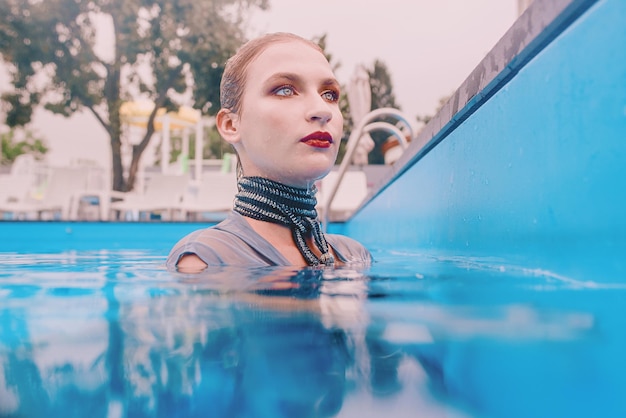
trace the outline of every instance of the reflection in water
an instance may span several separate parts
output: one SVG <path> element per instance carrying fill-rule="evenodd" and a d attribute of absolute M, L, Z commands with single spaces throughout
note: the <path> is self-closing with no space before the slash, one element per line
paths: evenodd
<path fill-rule="evenodd" d="M 469 270 L 422 259 L 407 270 L 395 259 L 377 264 L 367 271 L 269 268 L 257 269 L 216 268 L 198 275 L 171 274 L 162 269 L 159 262 L 146 263 L 146 253 L 128 253 L 74 254 L 58 264 L 62 256 L 12 258 L 12 265 L 0 274 L 0 417 L 76 416 L 81 417 L 330 417 L 421 416 L 438 417 L 501 416 L 508 409 L 508 416 L 546 416 L 511 397 L 514 384 L 529 386 L 538 378 L 527 370 L 563 371 L 553 361 L 576 358 L 584 350 L 601 353 L 593 342 L 599 332 L 596 314 L 568 303 L 546 304 L 545 293 L 532 292 L 524 302 L 518 294 L 532 288 L 544 278 L 520 275 L 508 279 L 509 292 L 495 293 L 498 286 L 484 269 Z M 598 381 L 607 366 L 594 355 L 586 359 L 595 372 L 585 375 Z M 563 383 L 553 376 L 553 384 Z M 571 372 L 567 379 L 579 377 Z"/>

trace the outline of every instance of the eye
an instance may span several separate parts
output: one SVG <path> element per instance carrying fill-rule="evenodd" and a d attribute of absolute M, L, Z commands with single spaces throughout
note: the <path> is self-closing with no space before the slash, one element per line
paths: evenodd
<path fill-rule="evenodd" d="M 339 98 L 339 93 L 333 90 L 327 90 L 323 92 L 322 93 L 322 97 L 326 100 L 330 102 L 338 102 Z"/>
<path fill-rule="evenodd" d="M 273 93 L 278 96 L 292 96 L 295 94 L 295 90 L 293 86 L 288 85 L 284 85 L 279 87 L 275 89 Z"/>

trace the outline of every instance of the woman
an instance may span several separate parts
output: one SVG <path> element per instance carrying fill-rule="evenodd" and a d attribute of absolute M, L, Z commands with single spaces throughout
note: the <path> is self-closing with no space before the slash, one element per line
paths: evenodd
<path fill-rule="evenodd" d="M 247 43 L 227 62 L 221 84 L 221 108 L 216 117 L 216 126 L 223 139 L 233 146 L 238 156 L 238 190 L 233 211 L 227 219 L 214 227 L 193 232 L 177 243 L 169 255 L 167 266 L 185 272 L 198 272 L 210 265 L 273 266 L 339 265 L 356 262 L 370 263 L 370 253 L 359 243 L 347 237 L 322 234 L 317 218 L 314 182 L 328 174 L 335 162 L 342 134 L 343 118 L 338 104 L 340 92 L 339 85 L 323 52 L 315 43 L 289 33 L 276 33 L 263 36 Z"/>

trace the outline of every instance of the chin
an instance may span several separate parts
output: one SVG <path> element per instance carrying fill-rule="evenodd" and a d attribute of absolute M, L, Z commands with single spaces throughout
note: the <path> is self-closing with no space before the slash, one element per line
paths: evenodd
<path fill-rule="evenodd" d="M 300 188 L 306 188 L 310 187 L 318 180 L 326 176 L 330 172 L 330 168 L 320 171 L 299 172 L 298 174 L 292 173 L 293 175 L 286 177 L 284 177 L 279 181 L 285 184 Z"/>
<path fill-rule="evenodd" d="M 332 171 L 333 167 L 332 165 L 330 166 L 326 166 L 318 170 L 312 171 L 310 176 L 308 177 L 311 179 L 315 181 L 320 179 L 324 177 L 329 173 Z"/>
<path fill-rule="evenodd" d="M 309 186 L 316 181 L 326 176 L 333 168 L 334 164 L 334 160 L 327 159 L 323 161 L 321 159 L 311 160 L 302 159 L 297 166 L 293 166 L 288 170 L 277 176 L 281 178 L 280 182 L 291 185 L 295 187 L 305 187 Z"/>
<path fill-rule="evenodd" d="M 319 160 L 310 166 L 310 171 L 314 174 L 316 179 L 326 176 L 332 170 L 335 164 L 336 158 L 329 158 L 322 161 Z"/>

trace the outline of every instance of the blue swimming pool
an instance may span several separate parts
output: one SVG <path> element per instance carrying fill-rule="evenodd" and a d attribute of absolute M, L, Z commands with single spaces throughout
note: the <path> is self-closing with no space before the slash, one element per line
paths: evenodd
<path fill-rule="evenodd" d="M 487 417 L 622 416 L 626 413 L 626 362 L 622 353 L 626 352 L 626 285 L 591 276 L 579 281 L 537 266 L 518 265 L 511 259 L 444 254 L 403 248 L 372 248 L 377 263 L 367 270 L 215 269 L 197 276 L 167 272 L 163 266 L 168 247 L 177 237 L 200 225 L 174 224 L 0 223 L 0 384 L 0 417 L 100 416 L 105 417 L 294 417 L 309 416 L 366 417 L 395 416 Z"/>
<path fill-rule="evenodd" d="M 350 235 L 369 247 L 377 261 L 368 270 L 258 269 L 214 268 L 196 276 L 167 272 L 163 265 L 168 251 L 177 239 L 203 224 L 125 223 L 0 222 L 0 418 L 35 417 L 407 417 L 512 418 L 521 417 L 626 417 L 626 140 L 626 2 L 619 0 L 536 0 L 414 141 L 350 222 L 330 225 L 330 231 Z"/>

